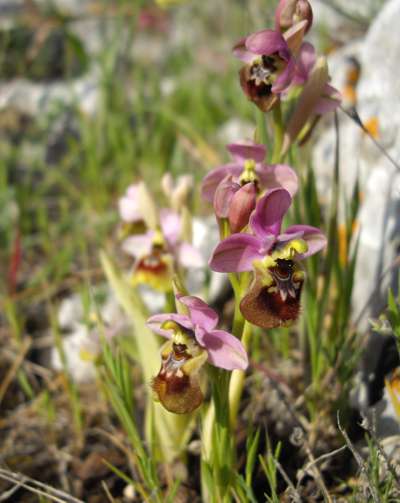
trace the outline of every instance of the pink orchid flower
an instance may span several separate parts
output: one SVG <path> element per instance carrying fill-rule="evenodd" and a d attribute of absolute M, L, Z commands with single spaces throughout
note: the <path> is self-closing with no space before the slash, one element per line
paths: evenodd
<path fill-rule="evenodd" d="M 227 218 L 232 232 L 239 232 L 248 224 L 249 218 L 256 205 L 256 201 L 258 194 L 275 187 L 285 187 L 292 196 L 297 192 L 298 184 L 298 178 L 293 169 L 284 164 L 270 165 L 263 163 L 267 151 L 264 146 L 251 141 L 242 141 L 226 146 L 233 158 L 233 162 L 218 167 L 213 170 L 202 180 L 202 195 L 205 200 L 213 203 L 217 218 Z"/>
<path fill-rule="evenodd" d="M 167 291 L 171 289 L 171 282 L 174 272 L 174 267 L 195 268 L 204 266 L 204 261 L 199 251 L 189 243 L 182 240 L 180 236 L 182 226 L 180 214 L 168 209 L 162 209 L 159 214 L 160 224 L 160 230 L 149 230 L 143 234 L 133 235 L 127 238 L 122 244 L 123 250 L 135 258 L 135 264 L 133 274 L 133 280 L 134 284 L 142 283 L 147 284 L 158 290 Z"/>
<path fill-rule="evenodd" d="M 241 86 L 246 96 L 258 106 L 264 112 L 271 110 L 279 101 L 281 95 L 290 85 L 294 74 L 295 64 L 295 55 L 300 46 L 308 22 L 304 20 L 294 26 L 282 35 L 279 31 L 267 29 L 252 34 L 240 40 L 234 47 L 233 51 L 234 55 L 244 62 L 245 66 L 240 71 L 240 80 Z"/>
<path fill-rule="evenodd" d="M 161 402 L 166 409 L 175 413 L 188 413 L 199 407 L 203 400 L 203 395 L 199 385 L 198 372 L 206 361 L 215 366 L 229 370 L 238 369 L 245 370 L 249 364 L 247 354 L 242 344 L 235 336 L 223 330 L 216 329 L 218 322 L 218 314 L 199 298 L 192 296 L 183 296 L 179 294 L 175 298 L 188 309 L 188 315 L 172 313 L 156 315 L 149 318 L 147 324 L 154 332 L 170 340 L 161 349 L 162 362 L 160 372 L 153 380 L 152 387 L 157 399 Z"/>
<path fill-rule="evenodd" d="M 217 245 L 210 260 L 211 269 L 218 272 L 237 272 L 254 271 L 253 281 L 240 306 L 242 313 L 247 320 L 261 327 L 269 328 L 288 324 L 298 318 L 300 296 L 305 274 L 298 262 L 322 250 L 326 245 L 326 238 L 318 228 L 306 225 L 292 225 L 282 232 L 281 227 L 283 218 L 290 206 L 292 199 L 288 190 L 277 188 L 268 192 L 259 200 L 249 223 L 254 234 L 233 234 Z"/>

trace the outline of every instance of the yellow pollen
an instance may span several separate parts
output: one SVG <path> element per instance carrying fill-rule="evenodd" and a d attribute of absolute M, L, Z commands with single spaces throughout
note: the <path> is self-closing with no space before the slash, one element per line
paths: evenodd
<path fill-rule="evenodd" d="M 255 161 L 252 159 L 247 159 L 244 163 L 244 168 L 240 176 L 239 181 L 240 183 L 244 183 L 257 182 L 258 178 L 255 171 L 256 165 Z"/>
<path fill-rule="evenodd" d="M 175 344 L 181 344 L 187 346 L 189 346 L 191 342 L 191 338 L 190 335 L 186 334 L 182 328 L 179 324 L 173 321 L 170 320 L 165 322 L 161 325 L 161 328 L 165 330 L 169 330 L 173 331 L 172 340 Z"/>
<path fill-rule="evenodd" d="M 273 283 L 273 279 L 270 273 L 268 272 L 269 268 L 273 267 L 277 264 L 271 257 L 267 255 L 261 260 L 253 260 L 253 266 L 255 270 L 256 275 L 263 286 L 269 287 Z"/>
<path fill-rule="evenodd" d="M 272 258 L 275 260 L 280 259 L 287 260 L 291 260 L 295 259 L 297 254 L 302 254 L 308 251 L 308 245 L 304 240 L 300 239 L 293 239 L 293 240 L 284 245 L 282 248 L 275 250 L 272 254 Z"/>
<path fill-rule="evenodd" d="M 157 229 L 154 233 L 154 235 L 152 241 L 153 246 L 156 246 L 163 247 L 165 243 L 164 237 L 161 231 L 162 230 Z"/>
<path fill-rule="evenodd" d="M 165 321 L 161 326 L 162 329 L 176 331 L 180 329 L 179 325 L 175 322 L 171 320 L 167 320 L 169 321 Z"/>

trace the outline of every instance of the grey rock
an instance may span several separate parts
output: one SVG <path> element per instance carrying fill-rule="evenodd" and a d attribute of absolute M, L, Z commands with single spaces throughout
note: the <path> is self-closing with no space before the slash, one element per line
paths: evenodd
<path fill-rule="evenodd" d="M 363 199 L 358 219 L 359 223 L 359 248 L 353 295 L 353 309 L 354 319 L 359 319 L 359 328 L 365 331 L 368 327 L 368 318 L 378 316 L 385 304 L 388 286 L 398 287 L 398 268 L 392 266 L 400 248 L 400 171 L 393 166 L 366 135 L 349 119 L 341 115 L 340 122 L 340 163 L 343 199 L 341 203 L 342 216 L 345 200 L 349 201 L 355 181 L 358 175 Z M 364 123 L 373 116 L 377 119 L 379 127 L 379 140 L 393 158 L 400 161 L 400 76 L 396 68 L 400 57 L 400 38 L 391 34 L 396 33 L 397 20 L 400 15 L 400 1 L 390 0 L 384 7 L 371 26 L 362 43 L 357 49 L 361 65 L 361 75 L 357 90 L 357 108 L 360 116 Z M 331 127 L 321 135 L 315 148 L 313 158 L 316 169 L 319 189 L 324 197 L 332 183 L 334 142 L 334 131 Z M 344 50 L 341 59 L 345 61 L 346 54 Z M 336 59 L 340 60 L 340 53 Z"/>
<path fill-rule="evenodd" d="M 41 83 L 32 82 L 25 79 L 16 79 L 5 82 L 0 82 L 0 109 L 8 107 L 13 107 L 20 111 L 33 116 L 40 114 L 47 113 L 58 103 L 65 105 L 70 105 L 77 104 L 81 111 L 92 115 L 95 112 L 100 95 L 99 80 L 97 71 L 94 71 L 81 78 L 75 80 L 70 83 L 65 82 Z"/>

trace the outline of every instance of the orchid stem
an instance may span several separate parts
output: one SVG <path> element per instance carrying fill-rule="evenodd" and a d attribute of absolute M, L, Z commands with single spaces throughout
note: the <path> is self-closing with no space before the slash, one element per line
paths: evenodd
<path fill-rule="evenodd" d="M 230 420 L 231 429 L 233 430 L 236 426 L 240 403 L 241 398 L 244 386 L 245 375 L 245 371 L 236 369 L 232 371 L 229 388 Z M 252 326 L 248 321 L 244 321 L 242 336 L 241 341 L 246 351 L 248 351 L 251 337 L 252 333 Z"/>
<path fill-rule="evenodd" d="M 173 290 L 169 290 L 169 291 L 165 293 L 165 312 L 167 313 L 171 312 L 175 312 L 176 307 L 175 306 L 175 296 Z"/>
<path fill-rule="evenodd" d="M 279 102 L 273 109 L 273 118 L 274 138 L 273 136 L 274 143 L 274 147 L 271 162 L 273 164 L 279 163 L 281 159 L 281 153 L 283 141 L 284 133 L 284 127 L 281 106 Z"/>

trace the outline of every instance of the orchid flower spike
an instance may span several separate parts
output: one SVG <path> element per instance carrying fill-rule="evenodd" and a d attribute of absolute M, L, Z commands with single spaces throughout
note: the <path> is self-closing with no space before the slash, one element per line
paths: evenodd
<path fill-rule="evenodd" d="M 295 64 L 295 56 L 301 44 L 307 24 L 306 19 L 295 25 L 289 30 L 283 34 L 278 31 L 266 29 L 252 34 L 240 40 L 234 47 L 233 51 L 234 55 L 244 62 L 245 66 L 239 72 L 241 86 L 246 96 L 258 106 L 263 112 L 268 112 L 279 102 L 281 94 L 289 87 L 294 74 Z"/>
<path fill-rule="evenodd" d="M 326 246 L 326 238 L 318 228 L 306 225 L 294 225 L 281 232 L 282 219 L 290 206 L 292 199 L 288 191 L 279 187 L 268 192 L 259 200 L 249 223 L 254 234 L 233 234 L 217 245 L 210 260 L 211 269 L 218 272 L 237 272 L 254 271 L 253 280 L 240 305 L 241 312 L 248 321 L 263 328 L 271 328 L 288 325 L 297 319 L 300 309 L 300 295 L 305 276 L 300 261 L 318 252 Z"/>
<path fill-rule="evenodd" d="M 233 162 L 218 167 L 207 174 L 202 183 L 202 197 L 213 204 L 217 218 L 227 218 L 232 232 L 239 232 L 248 224 L 250 215 L 255 208 L 258 195 L 268 189 L 279 187 L 285 187 L 292 196 L 298 191 L 298 179 L 294 170 L 287 165 L 282 164 L 268 165 L 263 162 L 266 155 L 266 150 L 264 146 L 251 141 L 244 140 L 239 142 L 228 145 L 227 148 L 233 158 Z"/>
<path fill-rule="evenodd" d="M 132 281 L 134 285 L 141 284 L 146 284 L 157 290 L 165 292 L 171 290 L 172 279 L 177 268 L 195 268 L 204 266 L 203 259 L 199 251 L 189 243 L 181 239 L 182 220 L 180 214 L 168 209 L 162 209 L 159 214 L 160 228 L 152 229 L 143 234 L 130 236 L 122 243 L 123 250 L 135 258 L 135 262 L 132 275 Z"/>
<path fill-rule="evenodd" d="M 218 322 L 218 314 L 203 301 L 197 297 L 178 294 L 176 298 L 179 303 L 186 307 L 188 314 L 177 314 L 173 313 L 156 315 L 149 318 L 147 324 L 154 332 L 170 340 L 161 349 L 162 364 L 159 373 L 153 380 L 152 387 L 156 399 L 160 401 L 165 408 L 171 412 L 182 414 L 191 412 L 201 405 L 203 397 L 199 382 L 199 371 L 207 361 L 214 366 L 229 370 L 238 369 L 246 370 L 248 363 L 247 354 L 241 342 L 233 335 L 225 331 L 216 329 Z"/>

